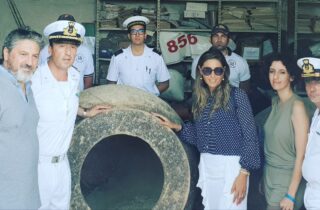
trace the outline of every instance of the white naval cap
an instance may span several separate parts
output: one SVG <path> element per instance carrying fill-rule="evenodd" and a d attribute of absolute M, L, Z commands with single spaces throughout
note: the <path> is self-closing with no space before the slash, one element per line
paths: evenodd
<path fill-rule="evenodd" d="M 320 78 L 320 60 L 319 58 L 309 57 L 303 57 L 305 58 L 300 58 L 297 62 L 297 64 L 303 71 L 301 76 L 306 78 L 309 77 L 316 77 Z"/>
<path fill-rule="evenodd" d="M 126 19 L 123 23 L 123 27 L 125 27 L 129 29 L 130 29 L 131 26 L 137 25 L 141 25 L 146 26 L 150 21 L 149 19 L 143 16 L 133 16 L 131 17 Z"/>
<path fill-rule="evenodd" d="M 58 20 L 46 26 L 43 33 L 50 40 L 57 40 L 57 41 L 61 40 L 74 42 L 77 44 L 81 44 L 82 41 L 85 34 L 85 30 L 84 26 L 74 21 L 66 20 Z"/>

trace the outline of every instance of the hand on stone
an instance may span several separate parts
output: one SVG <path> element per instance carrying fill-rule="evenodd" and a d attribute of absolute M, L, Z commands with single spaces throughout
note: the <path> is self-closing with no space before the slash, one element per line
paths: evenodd
<path fill-rule="evenodd" d="M 109 112 L 112 108 L 112 106 L 110 105 L 96 105 L 88 110 L 87 111 L 87 116 L 89 117 L 93 117 L 100 113 L 105 113 Z"/>
<path fill-rule="evenodd" d="M 160 114 L 156 113 L 151 113 L 157 120 L 160 124 L 168 128 L 172 129 L 177 132 L 179 132 L 181 129 L 182 128 L 181 125 L 175 123 L 171 121 L 167 118 Z"/>

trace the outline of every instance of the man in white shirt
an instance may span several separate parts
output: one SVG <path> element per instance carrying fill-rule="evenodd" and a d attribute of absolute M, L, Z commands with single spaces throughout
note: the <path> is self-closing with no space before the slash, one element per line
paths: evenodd
<path fill-rule="evenodd" d="M 230 33 L 229 29 L 226 25 L 222 24 L 218 24 L 212 28 L 211 37 L 211 41 L 212 47 L 219 49 L 225 56 L 230 69 L 230 73 L 229 80 L 230 84 L 236 87 L 239 87 L 247 92 L 249 91 L 250 85 L 250 72 L 248 64 L 246 60 L 237 54 L 233 52 L 228 48 L 228 44 L 230 40 Z M 191 70 L 191 75 L 194 80 L 196 77 L 196 73 L 198 70 L 197 64 L 199 60 L 200 55 L 193 60 Z"/>
<path fill-rule="evenodd" d="M 318 210 L 320 206 L 320 170 L 318 166 L 320 159 L 320 106 L 320 59 L 318 58 L 307 57 L 299 59 L 297 63 L 299 67 L 303 70 L 302 77 L 304 78 L 306 86 L 306 91 L 309 98 L 316 106 L 317 108 L 313 116 L 311 125 L 308 137 L 308 141 L 306 149 L 305 156 L 302 167 L 302 176 L 306 179 L 307 183 L 304 198 L 304 204 L 307 210 Z"/>
<path fill-rule="evenodd" d="M 88 88 L 92 87 L 93 83 L 94 69 L 94 64 L 92 55 L 90 49 L 84 44 L 82 44 L 78 47 L 76 57 L 74 62 L 73 65 L 80 73 L 80 77 L 81 77 L 79 85 L 80 85 L 80 89 L 81 91 Z M 46 45 L 41 51 L 40 55 L 39 64 L 43 64 L 47 62 L 50 56 L 48 49 L 48 45 Z M 63 14 L 58 17 L 58 21 L 61 20 L 67 20 L 75 22 L 75 18 L 72 15 L 68 14 Z"/>
<path fill-rule="evenodd" d="M 72 66 L 77 52 L 77 47 L 81 44 L 85 31 L 84 27 L 77 22 L 65 20 L 60 20 L 47 25 L 44 30 L 44 34 L 49 40 L 49 52 L 51 56 L 47 62 L 39 67 L 32 78 L 32 88 L 36 104 L 40 117 L 37 129 L 39 141 L 39 154 L 38 175 L 41 204 L 40 209 L 50 210 L 51 209 L 69 209 L 71 193 L 71 176 L 67 153 L 71 140 L 77 114 L 83 117 L 92 117 L 99 113 L 104 112 L 111 107 L 103 106 L 97 106 L 87 111 L 79 106 L 79 81 L 81 78 L 79 70 Z"/>
<path fill-rule="evenodd" d="M 169 82 L 170 76 L 166 65 L 160 53 L 154 49 L 147 47 L 144 43 L 147 35 L 146 32 L 146 25 L 150 22 L 146 17 L 140 16 L 134 16 L 124 20 L 123 26 L 128 28 L 128 37 L 132 44 L 127 48 L 116 51 L 112 57 L 110 65 L 108 70 L 107 81 L 108 84 L 122 84 L 136 87 L 156 95 L 158 95 L 169 87 Z"/>

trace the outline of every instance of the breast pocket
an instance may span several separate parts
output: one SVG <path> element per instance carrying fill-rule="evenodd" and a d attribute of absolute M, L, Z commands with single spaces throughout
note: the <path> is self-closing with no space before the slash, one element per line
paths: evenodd
<path fill-rule="evenodd" d="M 149 68 L 147 67 L 144 73 L 144 82 L 148 84 L 154 84 L 156 80 L 156 72 L 153 68 Z"/>

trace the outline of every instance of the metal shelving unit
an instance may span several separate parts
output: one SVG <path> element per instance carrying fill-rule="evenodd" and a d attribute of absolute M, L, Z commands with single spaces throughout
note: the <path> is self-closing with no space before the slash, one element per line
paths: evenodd
<path fill-rule="evenodd" d="M 121 28 L 112 28 L 100 27 L 101 12 L 100 10 L 103 2 L 120 5 L 136 4 L 137 5 L 148 5 L 153 7 L 156 11 L 156 27 L 155 31 L 157 35 L 161 32 L 179 32 L 204 33 L 209 33 L 212 29 L 209 27 L 205 29 L 179 28 L 160 28 L 161 8 L 168 5 L 173 6 L 180 7 L 182 12 L 185 5 L 190 0 L 158 0 L 146 1 L 140 0 L 136 1 L 124 0 L 96 0 L 97 4 L 96 29 L 96 73 L 95 84 L 102 84 L 101 79 L 105 78 L 100 78 L 101 72 L 100 65 L 102 62 L 107 64 L 110 62 L 110 58 L 99 58 L 100 41 L 106 33 L 113 32 L 118 32 L 120 33 L 126 31 L 125 29 Z M 274 29 L 264 30 L 235 30 L 231 29 L 232 33 L 269 33 L 277 35 L 277 50 L 280 51 L 281 49 L 281 27 L 282 11 L 281 0 L 193 0 L 189 2 L 200 2 L 207 3 L 210 10 L 214 10 L 216 14 L 216 22 L 220 23 L 222 15 L 222 9 L 224 5 L 239 5 L 244 7 L 248 5 L 258 6 L 261 5 L 273 5 L 277 10 L 277 25 Z M 156 36 L 156 43 L 155 47 L 160 49 L 159 44 L 159 36 Z"/>
<path fill-rule="evenodd" d="M 269 29 L 262 29 L 264 30 L 258 29 L 249 30 L 241 29 L 243 30 L 238 29 L 234 29 L 230 28 L 233 33 L 241 33 L 245 32 L 250 33 L 269 33 L 276 34 L 277 36 L 277 51 L 280 52 L 281 50 L 281 35 L 282 11 L 282 7 L 281 0 L 219 0 L 218 18 L 218 22 L 221 23 L 222 21 L 222 13 L 223 9 L 222 7 L 227 4 L 230 5 L 235 4 L 233 5 L 240 6 L 244 5 L 247 6 L 257 6 L 255 7 L 264 6 L 271 6 L 275 8 L 277 13 L 276 22 L 276 27 Z"/>
<path fill-rule="evenodd" d="M 313 32 L 311 26 L 311 17 L 319 16 L 318 10 L 319 12 L 320 8 L 320 0 L 295 0 L 295 11 L 294 38 L 294 54 L 297 55 L 298 53 L 298 40 L 301 38 L 314 39 L 318 38 L 319 42 L 320 40 L 320 31 L 318 32 Z M 308 14 L 307 16 L 303 14 L 302 13 L 303 8 L 304 9 L 308 10 Z M 303 23 L 308 24 L 303 27 L 301 27 L 301 23 L 302 25 Z"/>

